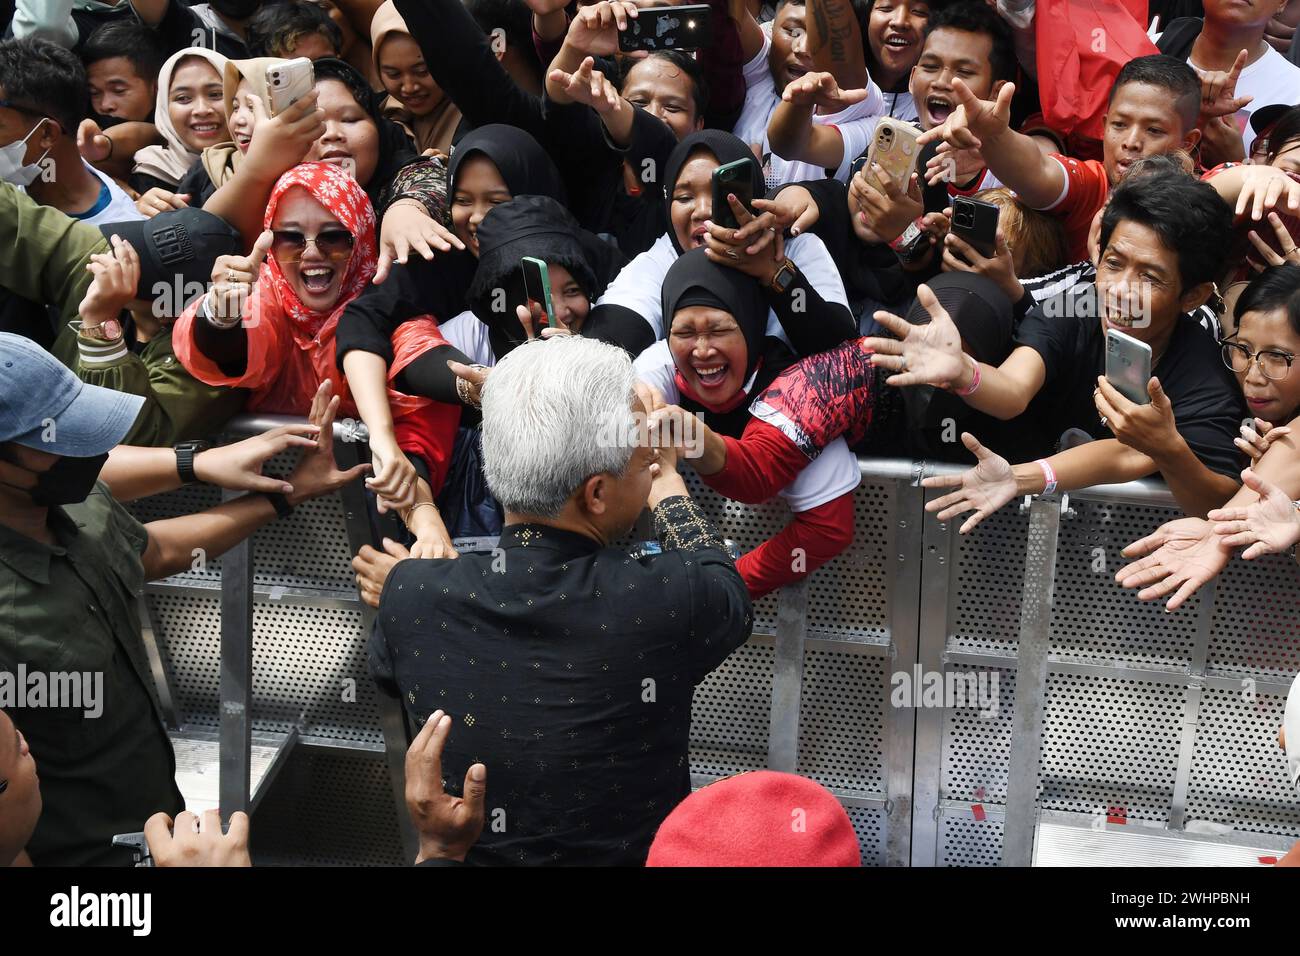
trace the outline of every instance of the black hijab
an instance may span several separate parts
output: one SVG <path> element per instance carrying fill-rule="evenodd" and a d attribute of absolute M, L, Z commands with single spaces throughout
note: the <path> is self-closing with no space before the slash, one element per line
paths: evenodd
<path fill-rule="evenodd" d="M 495 206 L 484 217 L 478 229 L 479 251 L 478 267 L 466 297 L 467 305 L 488 328 L 494 354 L 499 360 L 526 339 L 514 308 L 527 300 L 520 264 L 521 257 L 529 256 L 566 268 L 592 303 L 605 289 L 604 279 L 596 275 L 579 238 L 582 230 L 567 209 L 553 199 L 539 196 L 517 196 L 511 200 Z M 496 310 L 497 300 L 497 289 L 505 291 L 504 308 Z"/>
<path fill-rule="evenodd" d="M 693 154 L 698 151 L 710 152 L 721 166 L 742 159 L 752 160 L 753 182 L 753 196 L 761 198 L 767 193 L 761 170 L 751 148 L 736 136 L 721 130 L 706 129 L 690 134 L 675 147 L 667 159 L 666 174 L 663 180 L 664 196 L 664 214 L 669 237 L 678 253 L 684 252 L 676 237 L 671 218 L 672 196 L 681 171 Z"/>
<path fill-rule="evenodd" d="M 402 127 L 383 115 L 381 107 L 383 98 L 371 90 L 366 80 L 358 70 L 343 60 L 327 57 L 314 61 L 313 66 L 315 81 L 336 80 L 348 88 L 353 97 L 376 125 L 378 133 L 378 160 L 372 177 L 364 187 L 376 210 L 381 208 L 379 198 L 402 167 L 419 158 L 414 142 Z"/>
<path fill-rule="evenodd" d="M 664 326 L 669 333 L 676 311 L 692 306 L 706 306 L 727 312 L 735 319 L 745 340 L 747 353 L 744 381 L 748 383 L 753 379 L 740 403 L 721 410 L 709 408 L 685 391 L 681 394 L 681 405 L 688 410 L 703 413 L 708 426 L 723 434 L 738 438 L 748 421 L 749 403 L 764 391 L 777 376 L 796 361 L 797 357 L 783 341 L 766 335 L 768 304 L 756 280 L 736 270 L 717 265 L 709 260 L 704 249 L 695 249 L 680 256 L 669 269 L 664 279 L 661 292 Z"/>
<path fill-rule="evenodd" d="M 516 127 L 503 124 L 489 124 L 475 130 L 464 137 L 454 148 L 449 167 L 449 194 L 454 195 L 459 168 L 472 154 L 481 153 L 496 166 L 512 197 L 524 195 L 547 196 L 563 205 L 567 203 L 566 194 L 558 171 L 550 156 L 529 134 Z"/>

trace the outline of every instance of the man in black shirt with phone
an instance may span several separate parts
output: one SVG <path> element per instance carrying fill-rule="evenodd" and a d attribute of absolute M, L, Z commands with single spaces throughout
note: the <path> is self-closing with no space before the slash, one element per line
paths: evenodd
<path fill-rule="evenodd" d="M 963 534 L 1014 497 L 1133 480 L 1159 471 L 1186 513 L 1203 515 L 1235 493 L 1238 464 L 1233 439 L 1246 412 L 1239 389 L 1219 358 L 1217 343 L 1187 313 L 1207 302 L 1229 235 L 1232 212 L 1211 186 L 1174 171 L 1117 186 L 1103 215 L 1097 279 L 1034 308 L 1020 324 L 1009 357 L 997 367 L 980 363 L 964 353 L 953 321 L 924 286 L 920 296 L 932 316 L 929 324 L 912 326 L 896 316 L 878 312 L 877 319 L 903 340 L 869 339 L 877 364 L 899 373 L 887 380 L 896 386 L 926 384 L 949 388 L 977 410 L 1026 425 L 1022 440 L 1044 457 L 1014 467 L 966 433 L 961 438 L 980 463 L 964 474 L 926 479 L 926 486 L 956 489 L 926 506 L 945 520 L 967 511 L 976 512 L 961 528 Z M 1104 381 L 1106 329 L 1117 328 L 1152 348 L 1151 403 L 1137 406 Z M 1051 454 L 1057 435 L 1078 428 L 1092 441 Z"/>

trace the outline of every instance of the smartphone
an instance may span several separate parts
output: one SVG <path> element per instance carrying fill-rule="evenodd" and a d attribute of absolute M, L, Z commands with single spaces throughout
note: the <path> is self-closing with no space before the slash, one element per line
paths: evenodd
<path fill-rule="evenodd" d="M 745 158 L 717 167 L 712 174 L 712 220 L 724 228 L 738 228 L 739 224 L 727 199 L 729 193 L 733 195 L 753 214 L 753 186 L 756 175 L 756 161 L 751 158 Z"/>
<path fill-rule="evenodd" d="M 522 257 L 521 268 L 523 273 L 526 295 L 529 301 L 536 302 L 543 307 L 547 317 L 548 325 L 553 328 L 557 326 L 553 304 L 547 262 L 533 257 Z"/>
<path fill-rule="evenodd" d="M 629 18 L 627 29 L 618 33 L 620 51 L 625 52 L 641 51 L 656 52 L 670 50 L 690 51 L 709 47 L 711 43 L 711 9 L 707 4 L 665 7 L 649 7 L 640 9 L 635 19 Z"/>
<path fill-rule="evenodd" d="M 993 258 L 996 253 L 996 236 L 999 218 L 999 206 L 985 201 L 956 196 L 952 200 L 953 215 L 951 227 L 951 231 L 970 245 L 986 258 Z"/>
<path fill-rule="evenodd" d="M 879 180 L 870 167 L 878 163 L 901 189 L 907 190 L 911 176 L 915 172 L 920 152 L 916 142 L 922 130 L 910 124 L 886 116 L 879 121 L 865 160 L 867 182 L 879 191 L 884 192 Z"/>
<path fill-rule="evenodd" d="M 314 85 L 314 68 L 311 60 L 305 57 L 299 57 L 283 62 L 275 63 L 266 67 L 266 83 L 270 99 L 269 108 L 271 117 L 279 114 L 311 91 Z"/>
<path fill-rule="evenodd" d="M 1107 329 L 1106 380 L 1125 397 L 1136 404 L 1147 404 L 1151 401 L 1147 389 L 1151 374 L 1152 349 L 1150 345 L 1115 329 Z"/>

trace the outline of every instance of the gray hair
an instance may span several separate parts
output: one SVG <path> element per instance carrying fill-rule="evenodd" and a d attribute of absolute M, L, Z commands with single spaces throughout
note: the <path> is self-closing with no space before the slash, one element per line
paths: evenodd
<path fill-rule="evenodd" d="M 482 392 L 482 445 L 484 473 L 490 490 L 507 511 L 555 519 L 580 485 L 589 477 L 602 473 L 623 475 L 632 456 L 637 419 L 632 409 L 635 375 L 630 357 L 619 347 L 575 336 L 534 341 L 515 348 L 492 371 Z"/>

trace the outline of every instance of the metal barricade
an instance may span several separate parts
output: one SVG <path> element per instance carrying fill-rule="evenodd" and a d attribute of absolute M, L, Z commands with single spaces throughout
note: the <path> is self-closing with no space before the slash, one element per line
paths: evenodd
<path fill-rule="evenodd" d="M 1121 548 L 1177 514 L 1163 485 L 1140 482 L 1010 506 L 965 537 L 925 512 L 921 477 L 942 470 L 906 460 L 863 460 L 852 546 L 806 580 L 757 602 L 754 636 L 701 684 L 695 695 L 691 733 L 691 777 L 696 784 L 762 767 L 799 772 L 827 786 L 847 808 L 868 865 L 984 865 L 1059 862 L 1069 834 L 1146 833 L 1198 848 L 1283 848 L 1300 835 L 1300 801 L 1288 784 L 1275 738 L 1289 681 L 1300 668 L 1295 563 L 1283 558 L 1230 565 L 1218 584 L 1175 615 L 1141 602 L 1113 582 Z M 155 672 L 174 710 L 177 736 L 220 751 L 220 806 L 255 808 L 254 851 L 259 862 L 400 863 L 414 853 L 400 789 L 407 730 L 399 707 L 376 691 L 364 664 L 372 613 L 358 600 L 349 561 L 373 535 L 360 482 L 259 531 L 246 547 L 146 589 L 147 628 L 156 646 Z M 790 515 L 779 501 L 753 507 L 724 500 L 687 475 L 692 492 L 723 533 L 748 550 L 781 529 Z M 142 521 L 208 507 L 219 499 L 215 490 L 196 486 L 133 505 Z M 366 454 L 360 431 L 344 422 L 334 432 L 341 468 Z M 228 437 L 244 437 L 285 421 L 264 416 L 232 422 Z M 974 694 L 954 699 L 948 683 Z M 644 519 L 630 541 L 649 536 Z"/>

